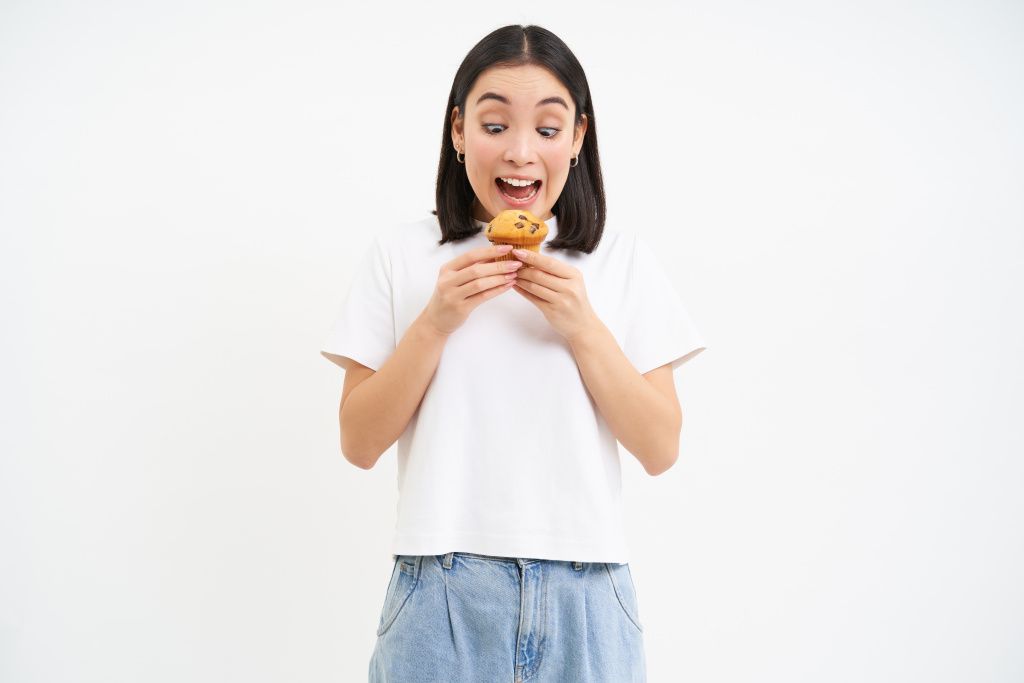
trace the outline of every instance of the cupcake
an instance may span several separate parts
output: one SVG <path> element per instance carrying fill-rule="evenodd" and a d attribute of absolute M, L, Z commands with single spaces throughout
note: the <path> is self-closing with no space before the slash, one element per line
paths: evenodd
<path fill-rule="evenodd" d="M 544 222 L 528 211 L 524 210 L 509 209 L 503 211 L 496 215 L 485 230 L 485 234 L 490 242 L 495 245 L 512 244 L 516 248 L 528 249 L 539 253 L 541 244 L 548 234 L 548 227 Z M 511 251 L 495 258 L 494 261 L 517 260 Z"/>

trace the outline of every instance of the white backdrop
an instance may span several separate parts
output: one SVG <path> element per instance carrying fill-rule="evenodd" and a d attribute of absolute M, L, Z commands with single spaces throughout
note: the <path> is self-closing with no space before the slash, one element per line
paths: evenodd
<path fill-rule="evenodd" d="M 709 348 L 675 374 L 685 417 L 679 462 L 653 479 L 623 450 L 630 541 L 651 682 L 1012 682 L 1024 680 L 1024 499 L 1021 263 L 1024 255 L 1024 6 L 1009 2 L 705 2 L 643 7 L 636 3 L 378 6 L 317 2 L 121 2 L 6 2 L 0 8 L 0 273 L 3 306 L 0 504 L 0 680 L 12 682 L 364 681 L 390 570 L 389 546 L 397 499 L 394 449 L 368 472 L 346 463 L 339 450 L 337 411 L 344 373 L 318 353 L 357 263 L 377 227 L 423 217 L 431 208 L 446 99 L 456 68 L 476 40 L 505 23 L 537 23 L 559 34 L 577 54 L 591 81 L 609 202 L 609 226 L 642 232 L 658 248 Z"/>

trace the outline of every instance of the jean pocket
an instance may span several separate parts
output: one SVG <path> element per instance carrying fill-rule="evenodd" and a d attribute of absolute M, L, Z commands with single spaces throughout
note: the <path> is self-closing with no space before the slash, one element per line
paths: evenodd
<path fill-rule="evenodd" d="M 381 636 L 390 629 L 409 600 L 419 581 L 419 572 L 421 564 L 418 556 L 410 556 L 398 555 L 395 559 L 391 577 L 388 585 L 377 631 L 377 637 Z"/>
<path fill-rule="evenodd" d="M 604 563 L 606 570 L 619 604 L 623 612 L 636 629 L 643 633 L 643 626 L 639 618 L 638 599 L 631 573 L 628 564 Z"/>

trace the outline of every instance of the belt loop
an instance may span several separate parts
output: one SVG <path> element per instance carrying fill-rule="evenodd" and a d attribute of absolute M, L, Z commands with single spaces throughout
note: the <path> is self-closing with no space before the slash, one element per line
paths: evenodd
<path fill-rule="evenodd" d="M 455 552 L 450 552 L 444 555 L 443 565 L 445 569 L 452 569 L 452 559 Z"/>
<path fill-rule="evenodd" d="M 583 563 L 579 561 L 575 561 L 577 562 L 574 562 L 574 570 L 578 571 L 582 569 Z"/>

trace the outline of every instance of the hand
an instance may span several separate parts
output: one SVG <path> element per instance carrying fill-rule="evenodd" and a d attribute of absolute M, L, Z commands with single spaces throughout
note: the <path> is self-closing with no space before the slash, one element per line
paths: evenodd
<path fill-rule="evenodd" d="M 492 261 L 496 257 L 507 253 L 512 245 L 498 245 L 479 248 L 466 252 L 441 266 L 434 292 L 423 313 L 426 322 L 440 334 L 449 335 L 461 326 L 475 308 L 483 302 L 508 290 L 515 280 L 506 276 L 515 274 L 522 264 L 517 260 Z"/>
<path fill-rule="evenodd" d="M 594 327 L 600 321 L 589 302 L 582 273 L 578 269 L 551 256 L 523 249 L 515 249 L 512 254 L 526 265 L 519 271 L 514 289 L 537 306 L 557 332 L 570 341 L 577 335 Z"/>

